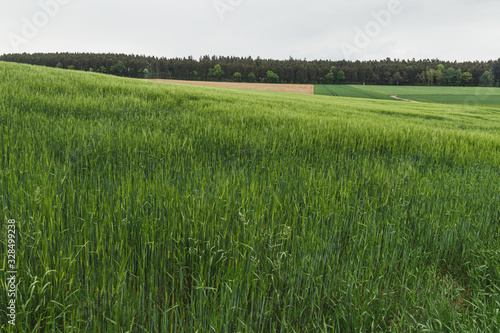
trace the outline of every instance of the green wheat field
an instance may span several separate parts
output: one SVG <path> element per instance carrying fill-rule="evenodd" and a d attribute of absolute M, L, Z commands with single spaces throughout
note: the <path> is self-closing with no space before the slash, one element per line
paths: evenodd
<path fill-rule="evenodd" d="M 492 105 L 410 103 L 393 100 L 363 99 L 237 90 L 148 82 L 88 73 L 0 62 L 0 280 L 1 332 L 463 332 L 499 332 L 500 319 L 500 107 Z M 7 326 L 7 222 L 17 220 L 17 268 L 16 327 Z"/>
<path fill-rule="evenodd" d="M 425 86 L 390 86 L 360 85 L 315 85 L 315 94 L 322 95 L 361 98 L 392 100 L 396 100 L 390 96 L 396 95 L 401 98 L 413 100 L 420 102 L 442 103 L 449 104 L 463 104 L 469 106 L 488 106 L 500 109 L 500 88 L 494 87 L 467 87 Z"/>

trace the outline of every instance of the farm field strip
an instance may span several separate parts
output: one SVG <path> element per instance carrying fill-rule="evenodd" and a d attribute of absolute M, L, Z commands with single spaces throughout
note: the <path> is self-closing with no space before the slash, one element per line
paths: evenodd
<path fill-rule="evenodd" d="M 159 82 L 163 82 L 179 84 L 196 85 L 217 87 L 226 88 L 246 89 L 253 90 L 268 91 L 283 92 L 292 93 L 307 94 L 311 95 L 314 94 L 314 85 L 300 84 L 285 84 L 263 83 L 224 82 L 202 81 L 171 80 L 157 79 L 150 79 L 149 81 Z"/>
<path fill-rule="evenodd" d="M 390 96 L 386 96 L 385 94 L 372 91 L 361 88 L 364 86 L 339 85 L 315 85 L 315 94 L 320 95 L 328 95 L 342 97 L 367 98 L 372 99 L 393 100 Z"/>
<path fill-rule="evenodd" d="M 455 104 L 462 104 L 472 106 L 479 106 L 500 107 L 500 88 L 474 87 L 446 87 L 438 86 L 434 87 L 414 86 L 391 86 L 335 85 L 315 85 L 315 94 L 322 95 L 330 95 L 344 97 L 349 97 L 379 99 L 391 99 L 391 96 L 397 96 L 404 99 L 414 100 L 420 102 L 436 103 Z"/>

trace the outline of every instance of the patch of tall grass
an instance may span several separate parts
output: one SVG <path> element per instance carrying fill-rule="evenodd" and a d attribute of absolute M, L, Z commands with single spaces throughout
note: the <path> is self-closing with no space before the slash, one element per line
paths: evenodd
<path fill-rule="evenodd" d="M 0 200 L 2 220 L 0 248 L 6 249 L 7 219 L 18 220 L 18 261 L 17 330 L 31 332 L 314 332 L 496 332 L 500 326 L 500 289 L 500 111 L 489 108 L 434 105 L 234 90 L 156 83 L 0 62 Z M 6 292 L 1 292 L 0 304 L 7 304 Z M 5 254 L 0 271 L 7 272 Z M 6 307 L 2 307 L 0 315 L 6 319 Z M 7 332 L 15 330 L 2 324 Z"/>

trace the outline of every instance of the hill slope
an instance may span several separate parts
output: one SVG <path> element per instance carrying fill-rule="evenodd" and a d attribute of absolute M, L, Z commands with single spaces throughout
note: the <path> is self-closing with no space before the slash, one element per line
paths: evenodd
<path fill-rule="evenodd" d="M 214 331 L 218 332 L 329 331 L 351 332 L 368 331 L 495 331 L 499 328 L 500 246 L 500 195 L 500 112 L 487 108 L 354 99 L 172 85 L 0 62 L 0 201 L 2 205 L 2 247 L 6 249 L 6 219 L 17 220 L 17 328 L 44 331 L 135 332 Z M 7 304 L 7 293 L 0 293 L 0 303 Z"/>

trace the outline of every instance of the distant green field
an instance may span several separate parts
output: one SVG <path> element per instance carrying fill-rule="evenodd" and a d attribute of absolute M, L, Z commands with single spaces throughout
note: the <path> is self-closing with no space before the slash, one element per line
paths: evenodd
<path fill-rule="evenodd" d="M 315 85 L 315 94 L 321 95 L 362 98 L 383 99 L 394 99 L 390 97 L 396 95 L 401 98 L 424 102 L 454 104 L 462 104 L 470 106 L 500 106 L 500 88 L 468 87 L 444 87 L 400 86 L 385 86 L 341 85 Z"/>
<path fill-rule="evenodd" d="M 386 94 L 371 90 L 367 89 L 363 89 L 363 86 L 347 85 L 315 85 L 315 94 L 318 95 L 336 96 L 343 97 L 348 97 L 363 98 L 376 99 L 395 100 Z"/>
<path fill-rule="evenodd" d="M 97 74 L 0 62 L 0 332 L 15 332 L 224 332 L 266 333 L 275 332 L 496 332 L 500 326 L 500 114 L 487 107 L 404 102 L 238 90 L 151 82 Z M 16 327 L 6 325 L 8 297 L 6 286 L 8 251 L 16 252 Z M 387 92 L 352 90 L 352 95 L 387 96 Z M 15 247 L 7 225 L 12 218 L 17 231 Z"/>

